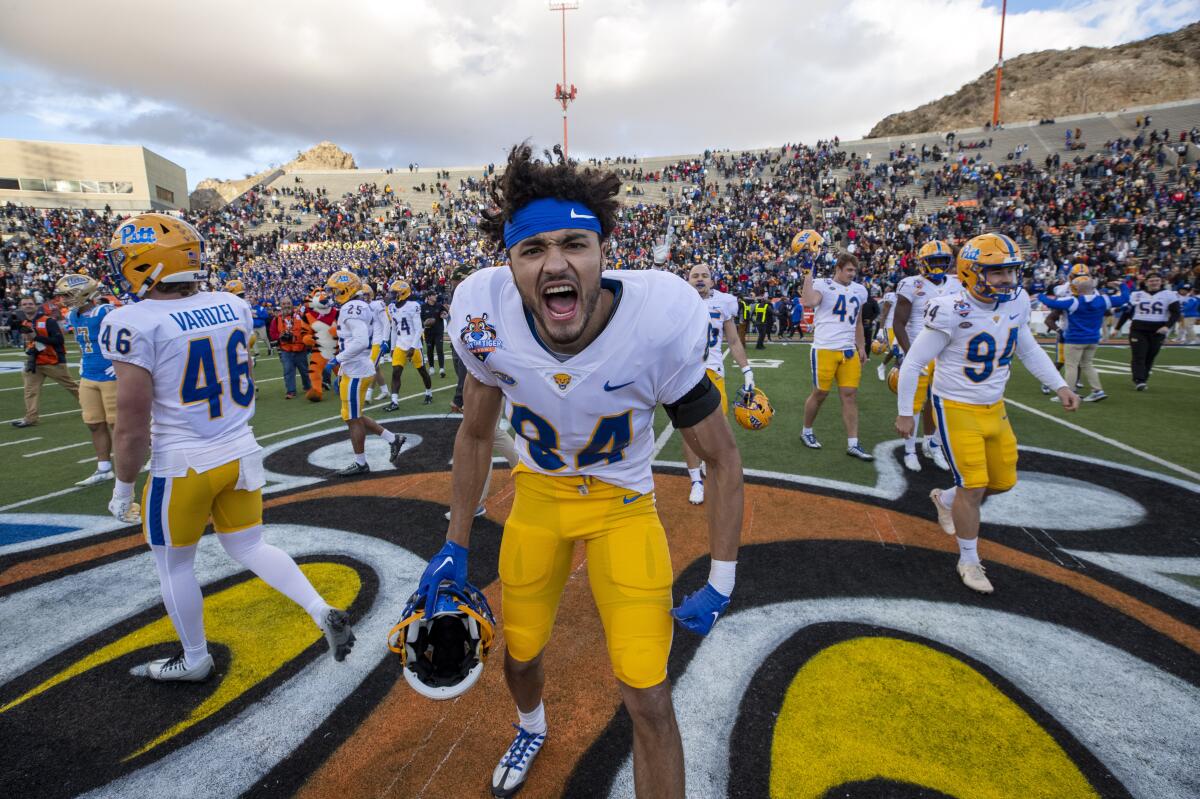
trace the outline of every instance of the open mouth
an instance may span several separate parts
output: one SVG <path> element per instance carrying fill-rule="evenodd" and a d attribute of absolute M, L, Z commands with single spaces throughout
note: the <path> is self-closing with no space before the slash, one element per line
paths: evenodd
<path fill-rule="evenodd" d="M 564 322 L 572 320 L 577 313 L 579 296 L 575 286 L 570 283 L 558 282 L 546 285 L 542 291 L 543 301 L 550 319 L 556 322 Z"/>

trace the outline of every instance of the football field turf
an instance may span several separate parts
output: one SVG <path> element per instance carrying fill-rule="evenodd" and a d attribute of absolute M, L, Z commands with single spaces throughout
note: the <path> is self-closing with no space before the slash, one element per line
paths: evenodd
<path fill-rule="evenodd" d="M 878 459 L 872 465 L 847 457 L 837 396 L 829 397 L 814 428 L 824 448 L 811 452 L 799 444 L 803 402 L 811 387 L 807 345 L 793 343 L 748 351 L 777 415 L 764 432 L 735 429 L 747 471 L 746 518 L 734 605 L 708 638 L 676 633 L 669 668 L 687 758 L 688 796 L 1193 797 L 1200 787 L 1200 453 L 1194 443 L 1200 415 L 1200 348 L 1163 350 L 1147 393 L 1133 391 L 1125 346 L 1103 347 L 1098 355 L 1108 399 L 1066 415 L 1019 365 L 1007 391 L 1009 415 L 1022 448 L 1019 485 L 986 505 L 980 550 L 997 593 L 985 597 L 968 592 L 954 573 L 955 545 L 934 520 L 927 493 L 950 478 L 927 462 L 918 474 L 904 472 L 894 431 L 895 399 L 868 363 L 860 396 L 860 440 Z M 155 570 L 138 534 L 105 514 L 111 484 L 74 488 L 94 467 L 90 440 L 71 396 L 48 382 L 39 426 L 18 430 L 7 424 L 22 415 L 20 352 L 0 349 L 0 449 L 8 464 L 0 490 L 0 739 L 22 743 L 0 748 L 0 797 L 141 796 L 164 792 L 203 796 L 481 796 L 515 720 L 497 656 L 473 691 L 451 703 L 421 701 L 406 685 L 384 639 L 444 534 L 455 417 L 447 413 L 454 377 L 434 378 L 435 404 L 423 406 L 419 377 L 406 369 L 401 410 L 386 415 L 377 402 L 367 412 L 408 438 L 400 468 L 391 469 L 379 441 L 370 442 L 371 475 L 341 482 L 328 474 L 351 460 L 336 401 L 284 400 L 278 359 L 259 358 L 256 431 L 266 453 L 268 538 L 296 557 L 320 591 L 353 614 L 359 643 L 345 663 L 334 663 L 306 615 L 248 575 L 206 538 L 197 561 L 217 675 L 202 685 L 149 685 L 128 676 L 129 667 L 179 647 L 163 611 Z M 611 672 L 579 549 L 546 656 L 549 738 L 522 796 L 630 796 L 630 730 Z M 677 598 L 701 585 L 707 572 L 706 510 L 689 505 L 680 442 L 659 411 L 656 500 L 670 539 Z M 470 575 L 501 613 L 496 569 L 499 536 L 513 496 L 510 478 L 497 468 L 485 516 L 474 524 Z"/>

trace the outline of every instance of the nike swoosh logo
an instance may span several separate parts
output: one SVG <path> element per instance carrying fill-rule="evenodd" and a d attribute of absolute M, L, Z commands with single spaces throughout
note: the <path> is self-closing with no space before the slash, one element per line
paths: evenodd
<path fill-rule="evenodd" d="M 596 219 L 595 215 L 589 215 L 577 214 L 573 207 L 570 211 L 570 218 L 575 219 Z"/>
<path fill-rule="evenodd" d="M 711 614 L 713 617 L 713 623 L 715 624 L 719 617 L 719 612 L 712 612 Z"/>
<path fill-rule="evenodd" d="M 643 494 L 637 494 L 630 497 L 623 497 L 623 504 L 630 504 L 643 496 Z"/>
<path fill-rule="evenodd" d="M 614 391 L 632 384 L 637 381 L 632 381 L 614 386 L 610 385 L 607 380 L 606 380 L 603 386 L 604 391 L 609 392 Z"/>
<path fill-rule="evenodd" d="M 1014 315 L 1010 315 L 1009 318 L 1011 320 L 1017 319 L 1019 315 L 1020 314 L 1016 314 Z"/>
<path fill-rule="evenodd" d="M 448 556 L 433 570 L 436 572 L 440 571 L 448 564 L 453 564 L 453 558 Z"/>

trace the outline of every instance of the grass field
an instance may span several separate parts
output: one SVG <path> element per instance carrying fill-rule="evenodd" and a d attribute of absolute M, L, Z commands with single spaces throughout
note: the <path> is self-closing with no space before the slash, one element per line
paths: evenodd
<path fill-rule="evenodd" d="M 1083 455 L 1200 482 L 1200 453 L 1190 432 L 1200 420 L 1197 391 L 1200 387 L 1200 348 L 1167 347 L 1161 353 L 1149 392 L 1135 393 L 1127 374 L 1128 350 L 1119 345 L 1101 349 L 1098 356 L 1108 400 L 1084 406 L 1077 414 L 1067 414 L 1041 394 L 1035 380 L 1018 366 L 1007 390 L 1012 421 L 1022 445 Z M 9 423 L 23 414 L 19 350 L 0 350 L 0 393 L 0 448 L 10 465 L 0 487 L 0 511 L 103 513 L 110 485 L 72 490 L 73 484 L 94 470 L 94 453 L 72 397 L 49 380 L 43 391 L 40 423 L 34 428 L 14 429 Z M 759 385 L 768 393 L 776 412 L 771 428 L 762 434 L 736 430 L 746 467 L 872 485 L 875 480 L 875 468 L 842 455 L 845 441 L 837 398 L 830 396 L 814 428 L 825 449 L 811 452 L 799 444 L 804 400 L 811 389 L 807 343 L 770 344 L 765 351 L 750 349 Z M 313 431 L 339 425 L 337 399 L 328 392 L 323 403 L 311 403 L 301 398 L 285 401 L 279 360 L 262 356 L 255 371 L 259 390 L 254 430 L 266 444 L 294 430 Z M 860 395 L 860 438 L 867 449 L 894 438 L 894 396 L 875 376 L 875 358 L 866 367 Z M 431 407 L 422 405 L 420 378 L 411 370 L 406 374 L 402 394 L 410 396 L 395 415 L 448 411 L 453 389 L 453 369 L 443 379 L 434 374 L 435 404 Z M 660 460 L 683 461 L 679 436 L 670 436 L 660 454 Z M 656 429 L 662 431 L 668 422 L 660 409 Z M 376 402 L 372 412 L 380 420 L 387 417 Z M 68 360 L 77 364 L 78 352 L 71 348 Z"/>

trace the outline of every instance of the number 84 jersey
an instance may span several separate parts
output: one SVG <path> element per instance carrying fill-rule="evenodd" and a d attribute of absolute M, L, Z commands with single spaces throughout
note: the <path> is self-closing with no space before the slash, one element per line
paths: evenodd
<path fill-rule="evenodd" d="M 259 451 L 249 424 L 255 412 L 255 392 L 247 346 L 253 330 L 253 316 L 247 302 L 227 292 L 204 292 L 171 300 L 146 300 L 117 308 L 104 317 L 99 341 L 105 358 L 144 368 L 153 378 L 151 473 L 156 476 L 185 476 L 189 468 L 202 472 Z"/>
<path fill-rule="evenodd" d="M 1021 349 L 1020 342 L 1023 337 L 1032 340 L 1032 333 L 1029 328 L 1030 304 L 1028 295 L 1022 290 L 1013 300 L 1001 303 L 980 303 L 964 289 L 931 300 L 926 307 L 924 322 L 926 327 L 949 335 L 949 342 L 937 356 L 932 388 L 934 394 L 945 399 L 977 405 L 990 405 L 1003 399 L 1004 391 L 1011 372 L 1011 362 Z"/>

